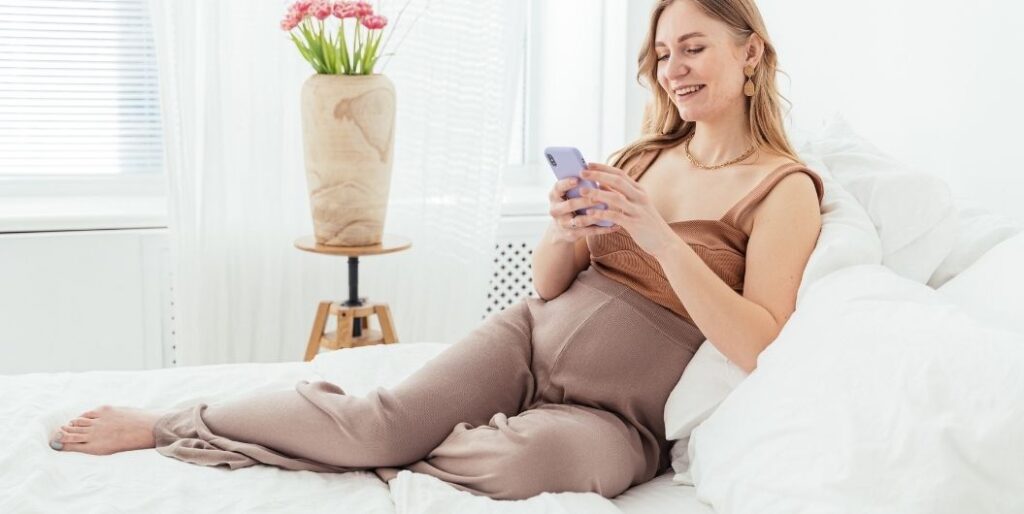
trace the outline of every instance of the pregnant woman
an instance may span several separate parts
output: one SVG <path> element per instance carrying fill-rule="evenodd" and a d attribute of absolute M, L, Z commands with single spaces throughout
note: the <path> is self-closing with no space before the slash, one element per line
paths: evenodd
<path fill-rule="evenodd" d="M 330 472 L 370 469 L 387 481 L 403 469 L 433 475 L 461 489 L 499 499 L 522 499 L 547 491 L 593 491 L 610 498 L 665 471 L 671 465 L 663 420 L 664 402 L 704 338 L 738 366 L 752 371 L 762 350 L 774 340 L 794 310 L 797 288 L 820 231 L 821 179 L 799 161 L 784 132 L 775 80 L 777 59 L 759 12 L 751 0 L 662 0 L 655 5 L 639 62 L 639 75 L 649 84 L 653 97 L 645 114 L 644 136 L 613 155 L 613 165 L 592 164 L 583 176 L 602 185 L 578 198 L 564 200 L 572 180 L 558 181 L 550 193 L 552 222 L 533 254 L 533 280 L 539 298 L 527 298 L 491 317 L 394 388 L 379 388 L 363 397 L 349 395 L 333 383 L 300 381 L 293 389 L 162 412 L 105 406 L 84 413 L 55 432 L 51 444 L 56 450 L 103 454 L 147 448 L 185 462 L 238 468 L 260 463 L 288 469 Z M 610 208 L 576 216 L 573 212 L 604 202 Z M 613 221 L 611 229 L 593 225 L 600 219 Z"/>

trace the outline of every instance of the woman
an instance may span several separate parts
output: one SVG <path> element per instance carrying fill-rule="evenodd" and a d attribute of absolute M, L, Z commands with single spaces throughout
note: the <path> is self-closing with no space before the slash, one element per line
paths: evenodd
<path fill-rule="evenodd" d="M 572 183 L 560 180 L 550 193 L 552 222 L 534 254 L 534 283 L 540 298 L 525 299 L 492 317 L 397 386 L 354 398 L 329 382 L 300 382 L 295 389 L 163 413 L 106 406 L 84 413 L 57 432 L 53 448 L 99 454 L 153 447 L 165 455 L 197 464 L 241 467 L 262 463 L 295 470 L 338 471 L 372 469 L 388 480 L 401 468 L 431 474 L 464 490 L 501 499 L 522 499 L 547 491 L 593 491 L 610 498 L 665 471 L 671 463 L 663 423 L 664 402 L 704 337 L 735 363 L 752 371 L 759 353 L 776 337 L 794 309 L 797 288 L 820 229 L 821 180 L 799 162 L 784 133 L 775 85 L 776 56 L 752 0 L 662 0 L 655 6 L 638 68 L 656 93 L 645 120 L 645 137 L 618 152 L 614 166 L 592 164 L 583 176 L 602 184 L 579 199 L 563 200 Z M 604 202 L 610 209 L 574 217 L 573 211 Z M 591 226 L 596 220 L 612 220 L 613 228 Z"/>

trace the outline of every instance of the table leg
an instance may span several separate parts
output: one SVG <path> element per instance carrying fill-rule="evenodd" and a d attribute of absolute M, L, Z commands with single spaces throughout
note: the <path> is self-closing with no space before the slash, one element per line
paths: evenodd
<path fill-rule="evenodd" d="M 350 256 L 348 259 L 348 269 L 349 297 L 344 305 L 349 306 L 361 306 L 362 304 L 358 295 L 358 256 Z M 352 337 L 356 338 L 361 336 L 365 320 L 361 318 L 353 320 L 352 329 Z"/>
<path fill-rule="evenodd" d="M 311 361 L 316 355 L 320 348 L 320 342 L 324 332 L 332 302 L 330 301 L 324 301 L 319 304 L 304 358 L 305 361 Z"/>

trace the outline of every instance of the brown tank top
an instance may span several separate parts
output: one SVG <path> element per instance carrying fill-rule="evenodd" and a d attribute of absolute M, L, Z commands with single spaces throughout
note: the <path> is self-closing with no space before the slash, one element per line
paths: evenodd
<path fill-rule="evenodd" d="M 748 236 L 741 228 L 744 221 L 782 178 L 794 172 L 804 172 L 813 179 L 820 205 L 824 193 L 822 181 L 817 174 L 799 163 L 787 163 L 775 169 L 718 220 L 698 219 L 673 222 L 669 225 L 724 282 L 739 293 L 744 292 L 745 256 Z M 591 265 L 596 271 L 633 289 L 684 318 L 692 324 L 692 320 L 668 281 L 658 261 L 636 244 L 626 231 L 586 237 L 591 256 Z M 624 171 L 637 181 L 660 154 L 660 150 L 651 150 L 623 165 Z"/>

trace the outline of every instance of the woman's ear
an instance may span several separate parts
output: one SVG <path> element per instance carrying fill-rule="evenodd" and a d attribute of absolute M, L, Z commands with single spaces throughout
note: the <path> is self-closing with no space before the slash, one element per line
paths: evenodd
<path fill-rule="evenodd" d="M 764 51 L 764 41 L 758 34 L 752 33 L 749 37 L 747 42 L 745 45 L 745 64 L 748 65 L 755 66 L 761 61 Z"/>

